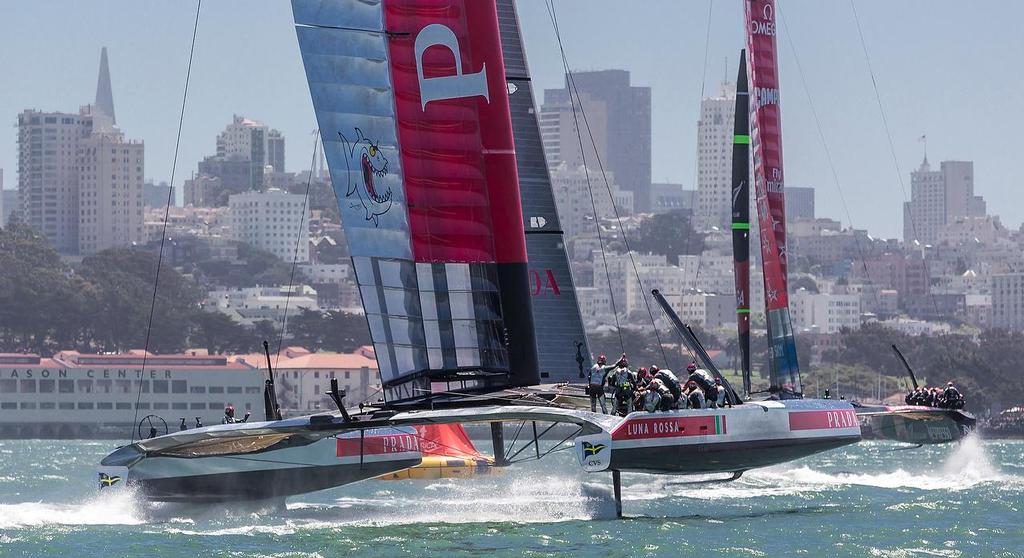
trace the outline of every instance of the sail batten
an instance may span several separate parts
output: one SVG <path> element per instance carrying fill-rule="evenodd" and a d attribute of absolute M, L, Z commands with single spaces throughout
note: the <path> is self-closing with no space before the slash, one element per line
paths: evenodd
<path fill-rule="evenodd" d="M 783 397 L 799 397 L 802 391 L 793 330 L 788 304 L 788 289 L 781 117 L 777 61 L 775 0 L 746 0 L 745 7 L 750 83 L 750 139 L 753 156 L 753 176 L 760 236 L 770 360 L 771 390 Z"/>

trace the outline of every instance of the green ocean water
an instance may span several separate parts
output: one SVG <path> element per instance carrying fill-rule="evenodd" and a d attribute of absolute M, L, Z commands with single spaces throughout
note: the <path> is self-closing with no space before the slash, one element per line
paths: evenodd
<path fill-rule="evenodd" d="M 112 446 L 106 441 L 0 441 L 0 556 L 171 556 L 313 558 L 369 556 L 546 556 L 556 553 L 583 556 L 870 556 L 897 557 L 1024 556 L 1024 442 L 967 440 L 961 444 L 901 451 L 894 444 L 867 442 L 770 469 L 751 471 L 736 483 L 690 486 L 673 477 L 624 474 L 625 520 L 614 520 L 609 474 L 582 474 L 569 452 L 559 452 L 540 462 L 518 465 L 498 476 L 472 480 L 368 482 L 289 500 L 287 509 L 144 507 L 125 495 L 105 499 L 96 494 L 94 465 Z"/>

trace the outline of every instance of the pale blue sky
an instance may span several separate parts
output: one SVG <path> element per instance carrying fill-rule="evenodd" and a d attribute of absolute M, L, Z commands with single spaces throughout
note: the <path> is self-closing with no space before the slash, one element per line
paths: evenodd
<path fill-rule="evenodd" d="M 1007 0 L 980 3 L 945 0 L 856 0 L 909 195 L 909 171 L 919 164 L 923 149 L 917 138 L 927 133 L 930 159 L 974 159 L 977 191 L 1010 228 L 1024 220 L 1024 196 L 1018 143 L 1024 120 L 1024 83 L 1018 58 L 1024 50 L 1024 4 Z M 100 47 L 108 46 L 118 122 L 129 137 L 146 140 L 146 177 L 169 180 L 181 90 L 183 86 L 195 4 L 191 1 L 120 0 L 15 2 L 0 3 L 0 119 L 8 124 L 0 135 L 0 163 L 8 189 L 16 185 L 16 114 L 26 108 L 72 111 L 93 99 Z M 292 171 L 308 168 L 315 122 L 294 35 L 289 4 L 286 0 L 205 0 L 201 19 L 176 185 L 189 175 L 203 156 L 214 152 L 214 137 L 237 113 L 265 121 L 287 137 L 287 167 Z M 654 119 L 653 177 L 692 186 L 708 0 L 556 0 L 566 52 L 575 69 L 630 69 L 634 83 L 653 87 Z M 888 237 L 900 236 L 903 201 L 848 0 L 780 0 L 780 11 L 787 22 L 845 192 L 854 225 Z M 787 184 L 816 187 L 819 213 L 846 222 L 784 30 L 779 36 Z M 543 0 L 520 0 L 519 7 L 530 64 L 538 91 L 562 85 L 561 64 Z M 737 53 L 743 43 L 742 4 L 739 0 L 716 0 L 713 5 L 706 90 L 712 93 L 726 72 L 732 80 Z"/>

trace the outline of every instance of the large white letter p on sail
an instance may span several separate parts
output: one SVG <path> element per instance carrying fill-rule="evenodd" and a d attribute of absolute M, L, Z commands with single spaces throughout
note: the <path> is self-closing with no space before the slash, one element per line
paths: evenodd
<path fill-rule="evenodd" d="M 456 35 L 450 28 L 441 24 L 432 24 L 425 27 L 417 34 L 414 45 L 417 71 L 422 106 L 423 110 L 430 101 L 476 96 L 482 96 L 489 102 L 487 86 L 486 63 L 478 73 L 464 74 L 462 70 L 461 53 Z M 432 46 L 443 46 L 449 49 L 454 56 L 455 68 L 455 75 L 424 78 L 423 53 Z"/>

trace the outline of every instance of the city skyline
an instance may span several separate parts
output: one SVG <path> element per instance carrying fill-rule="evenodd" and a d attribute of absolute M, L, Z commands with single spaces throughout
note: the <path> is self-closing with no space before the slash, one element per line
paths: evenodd
<path fill-rule="evenodd" d="M 1016 173 L 1010 138 L 1023 122 L 1013 103 L 1021 79 L 1003 75 L 1000 54 L 1022 47 L 1024 40 L 1012 32 L 1010 14 L 1024 11 L 1013 3 L 969 9 L 954 3 L 859 3 L 858 9 L 901 169 L 897 177 L 849 4 L 832 2 L 783 6 L 779 40 L 788 185 L 816 188 L 818 212 L 884 237 L 901 237 L 902 204 L 910 195 L 910 172 L 920 164 L 924 146 L 917 138 L 928 134 L 930 160 L 971 160 L 976 164 L 976 194 L 984 196 L 1009 228 L 1016 229 L 1024 213 L 1014 196 Z M 180 97 L 185 75 L 194 5 L 140 4 L 111 0 L 88 8 L 67 2 L 27 6 L 0 25 L 0 42 L 11 55 L 0 63 L 0 74 L 21 85 L 0 92 L 3 117 L 12 122 L 23 109 L 72 112 L 93 98 L 96 55 L 108 45 L 119 124 L 147 143 L 146 179 L 169 181 Z M 282 131 L 289 143 L 291 172 L 309 166 L 315 124 L 287 4 L 266 2 L 257 9 L 243 9 L 243 3 L 226 1 L 203 6 L 175 184 L 178 190 L 201 158 L 215 151 L 215 136 L 234 114 L 244 114 Z M 592 3 L 593 9 L 581 10 L 581 1 L 556 1 L 565 50 L 573 69 L 626 69 L 635 85 L 653 88 L 653 181 L 695 186 L 696 138 L 708 3 L 655 2 L 642 12 L 608 1 Z M 536 91 L 562 86 L 564 75 L 547 12 L 542 2 L 521 2 L 520 15 Z M 713 95 L 722 79 L 731 79 L 742 38 L 741 5 L 717 3 L 713 6 L 704 95 Z M 851 213 L 848 218 L 839 199 L 793 57 L 789 30 Z M 8 189 L 16 184 L 16 133 L 0 136 L 0 168 L 6 169 Z M 962 50 L 949 40 L 961 25 L 989 29 L 988 40 Z M 630 29 L 643 30 L 650 42 L 606 40 Z M 143 23 L 153 18 L 166 22 L 156 30 Z M 653 21 L 646 15 L 655 11 L 663 15 Z M 34 33 L 45 22 L 48 34 Z"/>

